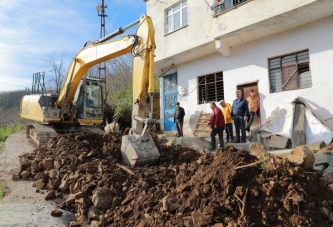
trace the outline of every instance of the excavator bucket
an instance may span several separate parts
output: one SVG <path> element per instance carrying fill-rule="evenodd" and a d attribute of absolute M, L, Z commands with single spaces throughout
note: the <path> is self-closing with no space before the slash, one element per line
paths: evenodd
<path fill-rule="evenodd" d="M 130 166 L 137 166 L 152 165 L 156 164 L 159 160 L 160 155 L 157 146 L 155 145 L 153 140 L 151 136 L 149 134 L 149 140 L 143 142 L 140 137 L 134 134 L 134 133 L 127 135 L 126 135 L 122 137 L 121 153 L 123 163 Z"/>

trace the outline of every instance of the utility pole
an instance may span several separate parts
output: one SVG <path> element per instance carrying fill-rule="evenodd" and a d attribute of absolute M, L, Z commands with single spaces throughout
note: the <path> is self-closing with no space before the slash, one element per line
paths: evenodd
<path fill-rule="evenodd" d="M 102 5 L 101 5 L 98 3 L 96 7 L 97 13 L 98 11 L 98 16 L 102 17 L 101 18 L 100 29 L 100 38 L 102 38 L 106 36 L 105 25 L 105 17 L 107 17 L 107 15 L 105 13 L 105 8 L 107 8 L 107 5 L 104 5 L 104 0 L 102 0 Z M 99 79 L 103 79 L 104 80 L 105 90 L 105 94 L 107 93 L 106 90 L 106 63 L 104 62 L 100 64 L 99 65 L 99 69 L 98 67 L 99 73 Z"/>

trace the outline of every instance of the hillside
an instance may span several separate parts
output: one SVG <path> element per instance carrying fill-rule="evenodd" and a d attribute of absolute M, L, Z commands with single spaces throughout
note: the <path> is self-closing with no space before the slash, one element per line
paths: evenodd
<path fill-rule="evenodd" d="M 20 91 L 6 92 L 0 93 L 0 127 L 6 126 L 6 125 L 10 124 L 14 124 L 22 121 L 19 114 L 20 110 L 20 104 L 21 98 L 25 95 L 31 94 L 29 93 L 31 92 L 26 90 L 22 90 Z"/>

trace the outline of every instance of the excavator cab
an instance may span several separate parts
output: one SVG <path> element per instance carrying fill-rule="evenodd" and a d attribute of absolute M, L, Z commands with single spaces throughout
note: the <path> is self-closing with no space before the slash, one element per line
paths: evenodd
<path fill-rule="evenodd" d="M 86 80 L 82 80 L 79 85 L 77 90 L 75 94 L 73 102 L 75 115 L 78 122 L 87 121 L 90 119 L 95 120 L 99 119 L 103 119 L 103 91 L 102 86 L 99 82 Z"/>

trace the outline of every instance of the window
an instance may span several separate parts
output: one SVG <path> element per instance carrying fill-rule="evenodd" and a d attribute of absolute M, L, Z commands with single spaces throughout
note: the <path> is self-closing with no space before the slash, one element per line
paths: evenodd
<path fill-rule="evenodd" d="M 270 88 L 272 93 L 284 91 L 295 90 L 299 89 L 308 88 L 312 86 L 312 82 L 309 64 L 309 50 L 298 52 L 291 54 L 269 59 L 269 68 L 270 84 Z"/>
<path fill-rule="evenodd" d="M 188 21 L 187 20 L 187 1 L 184 1 L 174 6 L 166 11 L 166 33 L 169 33 L 187 25 Z"/>
<path fill-rule="evenodd" d="M 203 76 L 198 77 L 198 93 L 199 91 L 198 98 L 199 96 L 198 104 L 202 104 L 214 101 L 218 101 L 224 99 L 224 92 L 223 79 L 223 75 L 222 71 L 217 73 L 211 74 Z"/>

